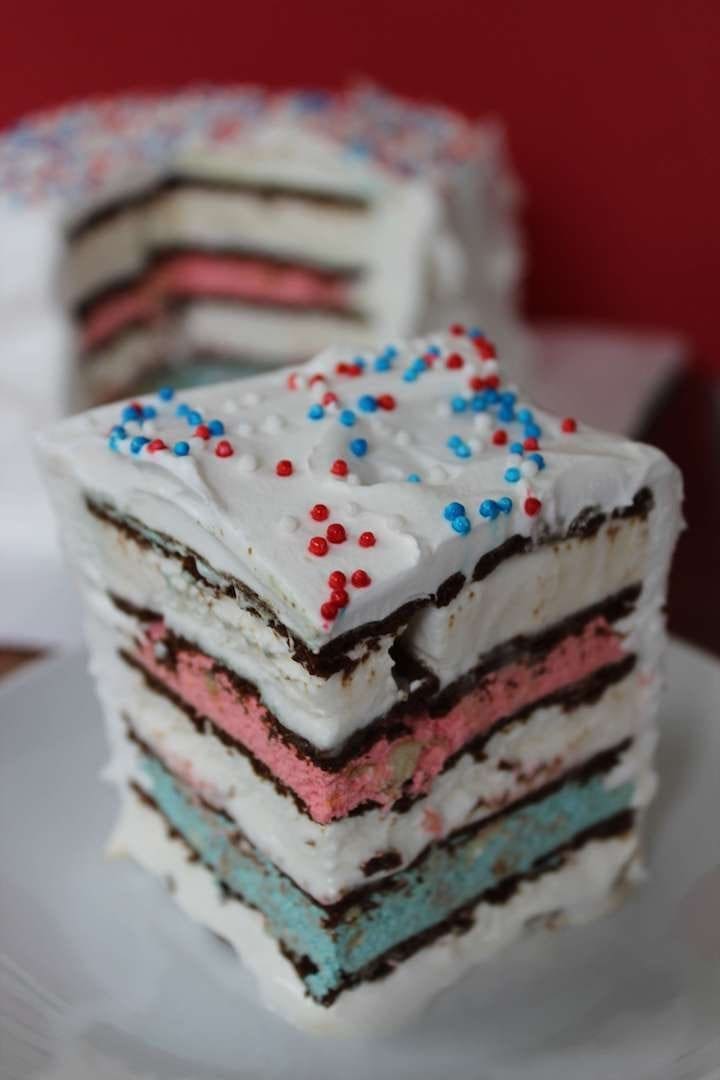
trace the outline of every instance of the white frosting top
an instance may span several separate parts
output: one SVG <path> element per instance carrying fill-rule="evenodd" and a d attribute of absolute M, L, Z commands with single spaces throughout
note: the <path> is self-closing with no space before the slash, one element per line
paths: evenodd
<path fill-rule="evenodd" d="M 352 628 L 386 617 L 407 601 L 428 596 L 458 570 L 470 577 L 478 559 L 515 534 L 559 533 L 587 506 L 608 510 L 628 505 L 639 490 L 673 474 L 674 468 L 659 450 L 623 439 L 555 418 L 531 406 L 502 383 L 491 345 L 476 331 L 435 335 L 359 355 L 332 348 L 302 366 L 244 380 L 189 391 L 165 401 L 161 393 L 138 402 L 147 415 L 138 420 L 132 406 L 110 405 L 64 421 L 43 438 L 44 451 L 56 471 L 70 475 L 83 490 L 194 550 L 213 570 L 236 577 L 254 589 L 295 633 L 315 649 Z M 333 598 L 328 578 L 336 570 L 348 580 Z M 194 434 L 201 420 L 214 429 L 207 438 Z"/>

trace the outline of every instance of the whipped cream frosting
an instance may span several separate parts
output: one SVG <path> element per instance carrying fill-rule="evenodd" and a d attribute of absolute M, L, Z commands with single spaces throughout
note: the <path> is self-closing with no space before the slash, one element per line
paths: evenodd
<path fill-rule="evenodd" d="M 493 348 L 480 331 L 453 327 L 453 331 L 363 352 L 334 348 L 293 369 L 176 395 L 168 390 L 135 403 L 103 407 L 61 423 L 42 441 L 52 472 L 72 475 L 75 486 L 142 525 L 150 539 L 159 532 L 198 553 L 208 572 L 236 578 L 251 587 L 291 630 L 316 649 L 349 630 L 385 618 L 408 601 L 428 599 L 454 573 L 471 577 L 478 560 L 514 536 L 561 535 L 580 512 L 591 506 L 607 512 L 630 505 L 640 489 L 665 485 L 670 497 L 656 500 L 660 507 L 677 505 L 680 475 L 659 450 L 585 427 L 579 419 L 551 417 L 503 382 Z"/>

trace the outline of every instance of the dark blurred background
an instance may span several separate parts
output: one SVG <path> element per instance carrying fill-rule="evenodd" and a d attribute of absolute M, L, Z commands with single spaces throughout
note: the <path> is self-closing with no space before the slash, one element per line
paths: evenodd
<path fill-rule="evenodd" d="M 720 373 L 720 322 L 717 311 L 720 276 L 720 144 L 716 136 L 720 109 L 720 4 L 715 0 L 612 0 L 601 3 L 555 0 L 472 4 L 465 0 L 341 0 L 179 3 L 128 0 L 119 6 L 83 2 L 17 6 L 4 22 L 0 55 L 0 124 L 7 124 L 25 112 L 92 95 L 126 90 L 171 88 L 193 82 L 258 82 L 273 86 L 314 85 L 336 87 L 352 76 L 367 76 L 400 93 L 446 102 L 473 115 L 497 115 L 506 124 L 511 155 L 527 194 L 525 213 L 529 250 L 526 309 L 531 318 L 577 318 L 680 330 L 691 342 L 693 367 L 668 389 L 641 434 L 665 448 L 684 469 L 688 492 L 686 512 L 691 528 L 680 545 L 671 598 L 671 626 L 677 632 L 720 653 L 720 394 L 714 372 Z"/>

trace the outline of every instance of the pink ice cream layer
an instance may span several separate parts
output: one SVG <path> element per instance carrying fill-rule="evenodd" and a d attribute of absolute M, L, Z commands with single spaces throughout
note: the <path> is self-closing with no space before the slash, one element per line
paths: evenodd
<path fill-rule="evenodd" d="M 471 740 L 489 731 L 497 722 L 590 675 L 598 669 L 623 658 L 621 639 L 604 617 L 596 617 L 577 633 L 569 636 L 541 657 L 508 664 L 488 675 L 444 715 L 435 717 L 425 713 L 405 718 L 410 733 L 392 739 L 380 733 L 370 747 L 333 772 L 312 760 L 289 740 L 278 736 L 278 726 L 257 694 L 242 691 L 213 659 L 195 649 L 176 649 L 172 666 L 159 662 L 154 652 L 165 636 L 165 625 L 161 620 L 149 626 L 135 656 L 140 665 L 199 714 L 208 719 L 270 770 L 280 783 L 294 792 L 314 820 L 324 824 L 344 817 L 365 802 L 388 808 L 402 795 L 425 794 L 450 757 Z"/>
<path fill-rule="evenodd" d="M 203 254 L 175 255 L 150 270 L 137 285 L 97 303 L 85 319 L 82 334 L 84 348 L 91 349 L 121 330 L 126 325 L 138 322 L 149 322 L 161 315 L 164 303 L 167 299 L 197 296 L 225 297 L 252 302 L 268 302 L 297 307 L 326 307 L 340 311 L 349 306 L 349 290 L 346 282 L 309 268 L 281 266 L 264 260 Z"/>

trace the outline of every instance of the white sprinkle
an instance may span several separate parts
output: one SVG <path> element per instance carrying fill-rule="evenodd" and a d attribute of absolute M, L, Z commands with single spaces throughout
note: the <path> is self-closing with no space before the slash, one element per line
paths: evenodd
<path fill-rule="evenodd" d="M 248 422 L 243 420 L 244 421 L 239 421 L 235 428 L 235 434 L 245 437 L 252 435 L 254 430 L 253 425 Z"/>
<path fill-rule="evenodd" d="M 534 460 L 528 459 L 523 461 L 520 467 L 521 474 L 525 477 L 532 477 L 536 475 L 539 470 L 537 464 Z"/>
<path fill-rule="evenodd" d="M 473 452 L 473 453 L 477 453 L 485 448 L 485 441 L 481 439 L 474 436 L 471 436 L 466 440 L 467 444 Z"/>
<path fill-rule="evenodd" d="M 391 431 L 389 425 L 375 414 L 373 418 L 373 428 L 375 434 L 386 435 Z"/>
<path fill-rule="evenodd" d="M 161 641 L 159 641 L 154 644 L 153 649 L 154 655 L 158 660 L 162 660 L 166 658 L 168 654 L 168 649 L 165 643 Z"/>
<path fill-rule="evenodd" d="M 447 479 L 447 472 L 441 465 L 433 465 L 428 472 L 428 480 L 432 483 L 441 483 Z"/>
<path fill-rule="evenodd" d="M 474 422 L 474 426 L 477 431 L 482 434 L 488 434 L 492 427 L 492 418 L 486 413 L 480 413 L 475 415 Z"/>
<path fill-rule="evenodd" d="M 284 428 L 286 423 L 283 417 L 277 414 L 270 413 L 266 416 L 262 422 L 261 427 L 262 431 L 268 434 L 277 434 Z"/>
<path fill-rule="evenodd" d="M 409 446 L 412 440 L 410 434 L 404 430 L 400 430 L 395 433 L 394 440 L 397 446 L 404 447 Z"/>
<path fill-rule="evenodd" d="M 358 504 L 353 502 L 350 502 L 345 505 L 344 512 L 345 516 L 349 518 L 355 517 L 359 512 L 360 508 Z"/>
<path fill-rule="evenodd" d="M 252 472 L 256 470 L 258 465 L 257 459 L 254 455 L 247 453 L 237 456 L 237 469 L 243 472 Z"/>
<path fill-rule="evenodd" d="M 507 467 L 514 467 L 521 468 L 521 472 L 523 464 L 528 464 L 524 460 L 523 455 L 512 453 L 507 455 L 506 463 Z M 534 475 L 534 473 L 530 474 L 524 472 L 523 475 Z"/>
<path fill-rule="evenodd" d="M 386 520 L 387 525 L 390 529 L 401 530 L 406 524 L 404 516 L 398 515 L 390 515 Z"/>
<path fill-rule="evenodd" d="M 435 410 L 436 415 L 441 418 L 449 418 L 452 414 L 452 410 L 450 404 L 445 401 L 440 401 L 436 403 Z"/>
<path fill-rule="evenodd" d="M 356 473 L 350 472 L 345 477 L 347 483 L 352 486 L 356 486 L 360 484 L 360 478 Z"/>
<path fill-rule="evenodd" d="M 300 523 L 297 517 L 290 515 L 282 515 L 278 522 L 278 527 L 281 532 L 289 534 L 294 533 L 299 527 Z"/>
<path fill-rule="evenodd" d="M 482 376 L 485 377 L 489 375 L 497 374 L 499 370 L 499 366 L 497 360 L 490 359 L 482 362 L 481 371 Z"/>
<path fill-rule="evenodd" d="M 243 404 L 247 406 L 254 406 L 258 405 L 260 401 L 260 397 L 256 392 L 252 391 L 248 391 L 243 395 L 242 400 Z"/>
<path fill-rule="evenodd" d="M 236 414 L 238 410 L 238 405 L 233 399 L 229 399 L 224 403 L 223 408 L 227 414 L 232 415 Z"/>

